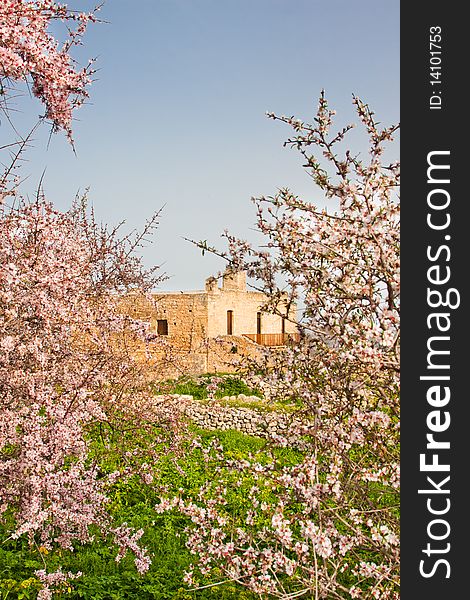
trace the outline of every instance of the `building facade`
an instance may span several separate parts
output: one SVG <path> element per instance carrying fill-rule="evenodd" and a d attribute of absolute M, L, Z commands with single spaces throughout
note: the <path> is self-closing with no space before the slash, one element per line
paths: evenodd
<path fill-rule="evenodd" d="M 205 281 L 205 290 L 155 293 L 151 302 L 134 298 L 129 304 L 127 309 L 131 316 L 150 322 L 151 331 L 155 333 L 159 342 L 172 352 L 174 366 L 179 361 L 181 365 L 180 370 L 192 374 L 219 371 L 230 372 L 239 358 L 244 355 L 254 355 L 261 346 L 281 346 L 299 338 L 295 321 L 295 306 L 291 306 L 284 316 L 270 314 L 261 310 L 267 298 L 262 292 L 247 290 L 246 273 L 226 271 L 219 286 L 218 278 L 210 277 Z"/>

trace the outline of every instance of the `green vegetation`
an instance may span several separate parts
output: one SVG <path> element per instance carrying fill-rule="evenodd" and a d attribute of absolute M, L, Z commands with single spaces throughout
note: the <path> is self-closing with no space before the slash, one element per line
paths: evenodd
<path fill-rule="evenodd" d="M 293 413 L 299 410 L 299 407 L 289 403 L 282 404 L 278 402 L 267 402 L 260 399 L 259 401 L 249 399 L 249 401 L 237 398 L 233 400 L 229 399 L 219 399 L 218 402 L 221 406 L 236 408 L 247 408 L 262 412 L 274 412 Z"/>
<path fill-rule="evenodd" d="M 294 412 L 302 408 L 299 404 L 275 402 L 266 402 L 260 390 L 248 386 L 240 376 L 224 374 L 209 374 L 199 377 L 184 376 L 179 379 L 156 383 L 153 386 L 156 394 L 172 394 L 191 395 L 194 399 L 203 403 L 210 400 L 207 387 L 211 382 L 211 378 L 216 377 L 221 379 L 214 396 L 220 405 L 228 407 L 238 408 L 242 407 L 249 408 L 263 412 Z M 238 395 L 246 395 L 247 399 L 239 398 Z M 253 400 L 255 396 L 260 400 Z"/>
<path fill-rule="evenodd" d="M 124 453 L 136 451 L 132 458 L 134 466 L 146 464 L 153 479 L 152 485 L 144 485 L 139 475 L 117 480 L 110 491 L 110 512 L 117 525 L 126 523 L 135 530 L 144 529 L 140 543 L 147 548 L 152 561 L 150 569 L 145 575 L 138 575 L 131 553 L 116 563 L 117 550 L 110 539 L 105 539 L 97 533 L 95 542 L 85 545 L 75 545 L 74 552 L 47 549 L 39 544 L 31 547 L 26 539 L 8 539 L 9 523 L 0 524 L 0 600 L 35 599 L 41 586 L 33 571 L 47 567 L 48 572 L 61 568 L 63 572 L 84 573 L 81 577 L 63 586 L 53 598 L 99 600 L 228 600 L 232 599 L 253 600 L 260 597 L 231 582 L 212 586 L 218 570 L 212 571 L 210 580 L 198 579 L 201 589 L 193 590 L 182 580 L 193 559 L 185 544 L 185 529 L 191 526 L 191 518 L 176 510 L 160 513 L 155 510 L 162 496 L 170 498 L 177 495 L 185 499 L 196 498 L 203 485 L 209 487 L 219 482 L 227 488 L 227 517 L 239 526 L 245 526 L 246 511 L 250 508 L 252 486 L 263 484 L 249 470 L 238 475 L 220 469 L 220 464 L 208 449 L 212 443 L 221 444 L 226 459 L 255 461 L 267 465 L 275 465 L 280 469 L 298 464 L 304 457 L 303 453 L 292 448 L 271 448 L 263 439 L 245 435 L 236 431 L 204 431 L 191 426 L 191 433 L 181 452 L 166 453 L 157 428 L 154 433 L 130 431 L 124 434 L 100 426 L 90 432 L 93 456 L 100 464 L 102 476 L 120 470 L 129 459 Z M 210 375 L 197 379 L 189 379 L 167 382 L 163 387 L 167 393 L 189 393 L 205 401 Z M 238 377 L 225 376 L 217 395 L 255 394 Z M 376 482 L 369 485 L 369 494 L 379 508 L 395 506 L 396 497 Z M 266 486 L 262 492 L 262 499 L 269 503 L 276 500 L 277 491 Z M 253 527 L 264 527 L 264 514 L 259 514 Z M 353 585 L 346 572 L 341 578 L 344 585 Z M 356 452 L 363 453 L 362 460 L 366 460 L 367 450 L 351 450 L 351 456 Z M 365 551 L 362 559 L 371 561 L 374 557 Z M 264 407 L 263 403 L 254 401 L 255 408 Z M 241 482 L 235 483 L 236 477 L 241 477 Z M 294 504 L 292 510 L 302 510 Z M 225 578 L 220 571 L 220 581 Z M 162 393 L 162 386 L 155 391 Z M 168 392 L 171 383 L 173 391 Z"/>
<path fill-rule="evenodd" d="M 82 571 L 83 575 L 62 590 L 60 597 L 93 600 L 120 600 L 130 599 L 227 600 L 231 598 L 250 600 L 258 597 L 229 583 L 191 592 L 183 582 L 184 571 L 189 567 L 191 556 L 184 543 L 183 530 L 190 523 L 188 518 L 174 512 L 156 513 L 154 507 L 159 501 L 158 489 L 167 488 L 169 495 L 183 488 L 185 495 L 196 495 L 197 490 L 208 480 L 208 468 L 202 459 L 201 449 L 188 450 L 179 460 L 174 456 L 164 456 L 154 470 L 159 476 L 155 486 L 146 486 L 136 477 L 114 484 L 111 496 L 111 512 L 117 523 L 127 523 L 136 529 L 144 529 L 145 533 L 140 542 L 148 548 L 153 562 L 148 573 L 142 576 L 137 573 L 132 556 L 128 554 L 119 564 L 115 560 L 117 552 L 110 540 L 97 538 L 94 543 L 84 546 L 77 545 L 74 552 L 49 552 L 41 546 L 30 547 L 25 539 L 16 540 L 8 539 L 0 547 L 0 600 L 29 599 L 36 598 L 40 585 L 33 571 L 44 568 L 44 559 L 50 571 L 60 567 L 65 571 Z M 261 451 L 265 442 L 258 438 L 247 436 L 235 431 L 207 432 L 194 429 L 194 433 L 200 436 L 201 444 L 206 445 L 212 440 L 220 440 L 228 457 L 240 459 Z M 283 461 L 296 461 L 301 454 L 288 449 L 280 449 L 276 452 Z M 243 490 L 237 490 L 232 496 L 235 512 L 237 503 L 244 504 L 246 497 Z M 97 457 L 102 449 L 103 438 L 95 430 L 93 441 Z M 108 462 L 105 468 L 107 472 L 113 472 L 119 464 Z M 0 524 L 0 538 L 6 540 L 5 530 Z M 112 439 L 108 436 L 106 444 Z"/>
<path fill-rule="evenodd" d="M 236 396 L 241 394 L 257 396 L 261 398 L 262 394 L 259 390 L 251 388 L 238 376 L 222 374 L 208 374 L 196 378 L 185 376 L 178 379 L 154 384 L 155 393 L 160 394 L 166 393 L 171 394 L 193 395 L 194 399 L 200 400 L 208 398 L 207 386 L 211 383 L 211 378 L 216 377 L 222 379 L 217 387 L 215 394 L 215 398 L 219 399 L 225 396 Z"/>

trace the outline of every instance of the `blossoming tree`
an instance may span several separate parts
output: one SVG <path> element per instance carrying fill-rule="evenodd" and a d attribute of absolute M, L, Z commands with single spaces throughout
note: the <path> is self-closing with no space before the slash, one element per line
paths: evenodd
<path fill-rule="evenodd" d="M 56 546 L 71 549 L 73 540 L 90 541 L 90 525 L 95 524 L 105 531 L 114 533 L 123 547 L 131 538 L 112 527 L 105 510 L 107 480 L 98 478 L 98 466 L 90 462 L 86 436 L 87 428 L 97 422 L 110 423 L 118 416 L 124 423 L 132 401 L 132 418 L 137 421 L 145 409 L 145 398 L 139 393 L 130 396 L 125 383 L 138 381 L 137 367 L 119 338 L 130 329 L 145 336 L 145 325 L 128 319 L 120 313 L 115 294 L 137 284 L 141 288 L 150 281 L 128 255 L 129 246 L 87 219 L 84 208 L 77 206 L 67 213 L 59 213 L 41 197 L 36 202 L 3 209 L 0 219 L 0 386 L 2 391 L 0 405 L 0 512 L 5 522 L 13 523 L 12 537 L 27 536 L 31 544 L 38 544 L 49 550 Z M 149 561 L 142 555 L 137 558 L 138 570 L 145 570 Z"/>
<path fill-rule="evenodd" d="M 326 199 L 336 203 L 334 210 L 320 209 L 283 188 L 273 197 L 259 199 L 257 228 L 267 238 L 267 249 L 258 250 L 228 234 L 229 253 L 225 255 L 235 269 L 244 268 L 268 298 L 263 310 L 287 317 L 285 296 L 304 305 L 298 324 L 302 340 L 280 352 L 266 352 L 265 359 L 250 365 L 253 382 L 262 388 L 267 398 L 298 404 L 310 426 L 303 438 L 308 449 L 300 462 L 289 467 L 274 457 L 269 464 L 254 457 L 249 461 L 218 462 L 217 480 L 202 489 L 198 500 L 179 498 L 163 500 L 160 508 L 175 506 L 193 519 L 187 543 L 196 557 L 194 570 L 187 574 L 188 581 L 197 582 L 198 573 L 206 576 L 220 573 L 259 594 L 288 599 L 297 597 L 398 599 L 399 531 L 399 413 L 399 240 L 398 163 L 383 163 L 384 144 L 392 140 L 397 127 L 380 128 L 370 108 L 354 96 L 353 103 L 369 138 L 369 158 L 363 159 L 344 148 L 344 139 L 352 125 L 332 134 L 333 113 L 322 92 L 313 125 L 291 117 L 268 116 L 292 126 L 294 134 L 285 144 L 299 150 L 311 177 Z M 230 488 L 247 486 L 245 510 L 233 513 Z M 288 439 L 277 439 L 275 443 L 286 444 Z"/>
<path fill-rule="evenodd" d="M 67 6 L 51 0 L 0 0 L 0 107 L 8 109 L 8 98 L 12 88 L 19 82 L 30 82 L 33 94 L 46 106 L 45 118 L 51 121 L 54 130 L 64 130 L 72 142 L 72 113 L 88 96 L 87 87 L 91 82 L 92 62 L 82 69 L 76 68 L 70 53 L 72 47 L 80 44 L 88 23 L 96 20 L 95 12 L 91 13 L 76 12 L 68 10 Z M 53 21 L 64 22 L 68 27 L 69 34 L 66 42 L 60 45 L 48 31 Z"/>
<path fill-rule="evenodd" d="M 149 341 L 148 324 L 125 316 L 120 299 L 124 293 L 134 290 L 145 293 L 160 279 L 156 270 L 145 270 L 134 252 L 157 225 L 158 213 L 149 220 L 141 234 L 120 237 L 119 228 L 111 229 L 98 225 L 83 200 L 78 200 L 68 212 L 57 211 L 46 199 L 40 185 L 34 201 L 22 199 L 15 174 L 29 137 L 16 143 L 11 163 L 0 176 L 0 520 L 10 539 L 24 538 L 44 556 L 55 550 L 73 550 L 73 544 L 89 542 L 97 531 L 118 546 L 117 561 L 129 550 L 135 554 L 136 567 L 141 574 L 149 568 L 150 558 L 138 542 L 143 532 L 134 530 L 125 523 L 113 523 L 107 511 L 107 491 L 118 477 L 138 476 L 144 484 L 151 482 L 152 476 L 137 458 L 140 436 L 151 433 L 157 447 L 159 432 L 173 430 L 177 409 L 152 405 L 152 395 L 146 391 L 142 362 L 136 360 L 132 349 L 137 340 Z M 63 130 L 72 142 L 72 113 L 87 96 L 86 86 L 90 83 L 90 66 L 77 70 L 69 52 L 78 43 L 94 14 L 75 13 L 51 0 L 0 0 L 0 108 L 10 120 L 10 100 L 15 86 L 30 81 L 33 92 L 46 106 L 45 118 L 52 122 L 53 130 Z M 109 476 L 100 471 L 96 456 L 90 454 L 89 430 L 98 426 L 118 431 L 133 430 L 134 448 L 127 446 L 119 469 Z M 38 598 L 52 598 L 52 590 L 79 575 L 50 570 L 46 567 L 35 572 L 43 585 Z M 48 32 L 54 19 L 68 24 L 70 35 L 61 47 Z"/>

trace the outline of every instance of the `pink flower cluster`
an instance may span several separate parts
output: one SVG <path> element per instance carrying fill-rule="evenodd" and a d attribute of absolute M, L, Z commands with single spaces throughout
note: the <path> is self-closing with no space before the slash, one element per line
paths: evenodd
<path fill-rule="evenodd" d="M 120 562 L 127 552 L 129 550 L 135 554 L 135 564 L 138 572 L 142 574 L 148 571 L 151 561 L 145 549 L 140 547 L 138 543 L 144 532 L 141 528 L 136 532 L 125 523 L 117 528 L 110 530 L 114 535 L 114 540 L 120 551 L 116 557 L 116 562 Z"/>
<path fill-rule="evenodd" d="M 46 108 L 45 117 L 52 122 L 54 130 L 64 129 L 71 141 L 72 112 L 88 97 L 87 87 L 91 82 L 92 69 L 91 62 L 84 68 L 77 70 L 70 54 L 71 46 L 79 44 L 88 23 L 96 20 L 95 15 L 68 11 L 67 7 L 52 0 L 0 0 L 0 80 L 21 81 L 31 79 L 33 94 L 43 102 Z M 76 29 L 70 29 L 68 39 L 61 47 L 48 31 L 53 20 L 65 21 L 71 26 L 76 25 Z"/>
<path fill-rule="evenodd" d="M 185 576 L 185 582 L 197 588 L 202 579 L 221 571 L 225 579 L 233 580 L 259 594 L 286 599 L 293 596 L 311 595 L 320 598 L 349 598 L 350 590 L 345 585 L 352 577 L 358 583 L 358 598 L 399 600 L 397 563 L 399 558 L 397 524 L 392 522 L 387 509 L 373 509 L 367 501 L 357 509 L 351 509 L 350 474 L 338 468 L 335 474 L 315 459 L 308 458 L 293 467 L 254 462 L 226 460 L 222 468 L 220 458 L 213 455 L 218 477 L 204 487 L 197 501 L 163 497 L 155 509 L 158 513 L 175 509 L 189 517 L 191 524 L 187 529 L 187 545 L 194 557 L 194 564 Z M 246 501 L 234 511 L 230 498 L 235 487 L 240 489 Z M 367 488 L 358 481 L 353 494 L 366 497 Z M 254 478 L 257 484 L 247 487 L 247 475 Z M 364 561 L 363 556 L 375 556 L 377 561 Z M 325 472 L 329 474 L 330 483 L 323 483 Z"/>
<path fill-rule="evenodd" d="M 83 573 L 79 572 L 74 574 L 70 572 L 65 573 L 60 569 L 54 572 L 48 573 L 43 569 L 35 571 L 35 574 L 42 583 L 43 587 L 39 592 L 37 596 L 38 600 L 52 600 L 54 591 L 58 589 L 62 585 L 66 584 L 72 580 L 81 577 Z"/>

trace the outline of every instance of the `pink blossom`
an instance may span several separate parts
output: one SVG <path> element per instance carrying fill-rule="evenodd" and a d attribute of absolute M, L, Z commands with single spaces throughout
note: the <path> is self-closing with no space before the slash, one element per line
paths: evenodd
<path fill-rule="evenodd" d="M 33 94 L 43 102 L 46 108 L 45 118 L 52 121 L 54 130 L 64 129 L 72 142 L 71 132 L 72 112 L 83 103 L 88 96 L 87 87 L 91 82 L 92 69 L 91 62 L 83 69 L 77 70 L 69 53 L 71 46 L 79 44 L 88 23 L 97 20 L 94 14 L 69 12 L 66 6 L 51 0 L 28 1 L 24 0 L 0 0 L 0 77 L 5 80 L 18 81 L 31 80 Z M 68 22 L 71 27 L 68 39 L 61 47 L 48 32 L 51 22 L 55 19 Z"/>

